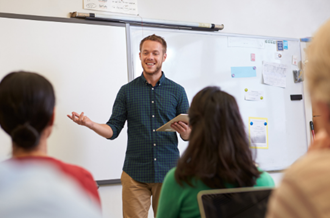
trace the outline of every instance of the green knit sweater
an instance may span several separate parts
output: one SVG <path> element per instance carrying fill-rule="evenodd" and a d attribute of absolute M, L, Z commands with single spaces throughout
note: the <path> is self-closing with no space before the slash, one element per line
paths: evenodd
<path fill-rule="evenodd" d="M 167 174 L 164 180 L 162 188 L 158 205 L 157 214 L 157 218 L 178 218 L 176 217 L 184 218 L 199 218 L 201 217 L 198 205 L 197 196 L 198 192 L 204 190 L 212 190 L 207 186 L 203 182 L 199 180 L 193 179 L 194 188 L 184 183 L 183 187 L 179 185 L 176 181 L 174 176 L 176 168 L 172 168 Z M 256 181 L 255 187 L 261 186 L 266 187 L 274 187 L 274 182 L 271 176 L 267 172 L 263 172 L 260 176 Z M 226 188 L 234 188 L 233 185 L 228 184 Z"/>

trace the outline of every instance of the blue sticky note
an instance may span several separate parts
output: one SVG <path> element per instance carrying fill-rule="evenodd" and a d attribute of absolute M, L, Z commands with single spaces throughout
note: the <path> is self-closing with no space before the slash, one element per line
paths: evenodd
<path fill-rule="evenodd" d="M 283 51 L 283 41 L 279 41 L 275 42 L 277 43 L 277 50 L 279 51 Z"/>
<path fill-rule="evenodd" d="M 283 48 L 286 50 L 288 50 L 288 41 L 287 40 L 283 40 Z"/>
<path fill-rule="evenodd" d="M 256 67 L 254 66 L 250 66 L 248 67 L 231 67 L 231 77 L 233 78 L 237 78 L 252 77 L 256 77 Z"/>

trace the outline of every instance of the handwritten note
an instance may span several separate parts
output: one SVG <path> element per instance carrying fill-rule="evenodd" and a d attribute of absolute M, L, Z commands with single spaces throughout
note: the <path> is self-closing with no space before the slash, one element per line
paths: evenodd
<path fill-rule="evenodd" d="M 84 0 L 84 9 L 91 10 L 95 10 L 113 12 L 117 13 L 132 14 L 137 15 L 138 13 L 137 4 L 137 0 Z"/>
<path fill-rule="evenodd" d="M 265 98 L 263 97 L 264 95 L 262 91 L 256 91 L 250 90 L 246 92 L 245 95 L 245 100 L 250 101 L 257 101 L 262 100 Z"/>
<path fill-rule="evenodd" d="M 263 62 L 263 83 L 266 84 L 274 86 L 286 88 L 286 82 L 287 66 L 285 65 L 275 63 L 267 62 Z"/>

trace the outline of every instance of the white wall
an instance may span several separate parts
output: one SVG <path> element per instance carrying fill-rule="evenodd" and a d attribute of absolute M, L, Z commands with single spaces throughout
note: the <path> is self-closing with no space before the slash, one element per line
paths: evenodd
<path fill-rule="evenodd" d="M 229 1 L 219 0 L 205 0 L 201 1 L 191 0 L 183 0 L 179 1 L 171 0 L 162 1 L 158 0 L 139 0 L 138 5 L 139 15 L 143 18 L 183 21 L 206 22 L 225 25 L 223 32 L 234 33 L 270 36 L 276 36 L 298 38 L 312 36 L 321 24 L 330 18 L 329 7 L 330 9 L 330 0 L 324 0 L 252 0 L 248 1 L 244 0 L 233 0 Z M 83 0 L 18 0 L 14 1 L 10 0 L 0 0 L 0 12 L 46 16 L 61 17 L 69 17 L 69 12 L 78 11 L 83 11 Z M 99 191 L 102 199 L 104 217 L 121 217 L 122 212 L 121 199 L 121 185 L 110 185 L 100 187 Z M 271 173 L 277 185 L 282 177 L 282 173 Z M 152 212 L 150 212 L 148 217 L 152 217 Z"/>

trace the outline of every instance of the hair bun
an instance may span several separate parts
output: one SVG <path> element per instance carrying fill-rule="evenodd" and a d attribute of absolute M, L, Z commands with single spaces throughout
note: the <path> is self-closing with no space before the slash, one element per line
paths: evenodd
<path fill-rule="evenodd" d="M 17 146 L 28 150 L 32 149 L 38 145 L 39 141 L 39 134 L 36 129 L 29 124 L 30 123 L 26 123 L 22 125 L 19 125 L 12 131 L 11 136 L 12 140 L 15 144 Z"/>

